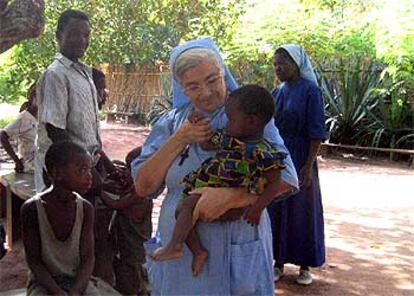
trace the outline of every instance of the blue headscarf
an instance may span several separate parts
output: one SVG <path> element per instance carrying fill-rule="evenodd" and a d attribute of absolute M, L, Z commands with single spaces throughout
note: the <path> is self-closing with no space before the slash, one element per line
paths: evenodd
<path fill-rule="evenodd" d="M 224 63 L 223 59 L 218 48 L 214 42 L 210 37 L 200 39 L 192 40 L 185 43 L 174 48 L 171 53 L 170 60 L 170 66 L 171 72 L 174 67 L 174 65 L 179 55 L 180 55 L 185 51 L 189 49 L 196 48 L 206 48 L 211 50 L 217 54 L 219 61 L 223 66 L 225 73 L 224 79 L 228 90 L 232 91 L 239 87 L 238 86 L 234 78 L 228 68 Z M 172 74 L 173 92 L 173 109 L 184 105 L 188 103 L 189 101 L 188 97 L 184 93 L 182 87 Z"/>
<path fill-rule="evenodd" d="M 285 44 L 280 47 L 287 51 L 290 56 L 294 61 L 298 67 L 300 71 L 300 75 L 301 77 L 314 82 L 318 85 L 318 82 L 311 63 L 309 58 L 303 47 L 297 44 Z"/>

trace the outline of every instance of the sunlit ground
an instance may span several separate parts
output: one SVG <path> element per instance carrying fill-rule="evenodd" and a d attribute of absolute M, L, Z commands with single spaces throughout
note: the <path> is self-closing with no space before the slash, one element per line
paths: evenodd
<path fill-rule="evenodd" d="M 298 269 L 293 266 L 288 266 L 286 275 L 277 285 L 277 295 L 292 295 L 296 294 L 311 295 L 414 295 L 414 169 L 380 166 L 358 162 L 340 161 L 331 159 L 322 162 L 320 172 L 325 212 L 326 243 L 327 249 L 327 262 L 322 268 L 314 269 L 315 283 L 308 287 L 300 287 L 294 283 Z"/>
<path fill-rule="evenodd" d="M 320 162 L 320 175 L 324 202 L 327 256 L 327 263 L 321 268 L 313 269 L 314 283 L 307 287 L 298 286 L 295 282 L 297 271 L 296 267 L 287 265 L 285 275 L 277 285 L 277 295 L 362 295 L 385 296 L 414 295 L 414 168 L 408 169 L 406 163 L 396 164 L 386 162 L 378 164 L 370 160 L 365 162 L 330 158 Z M 102 133 L 105 151 L 113 158 L 122 159 L 127 151 L 142 143 L 149 131 L 141 127 L 123 127 L 104 124 Z M 0 272 L 4 272 L 4 281 L 0 280 L 0 291 L 25 287 L 27 271 L 23 262 L 23 251 L 16 244 L 16 249 L 0 261 Z M 153 218 L 155 229 L 161 202 L 160 197 L 155 204 Z"/>

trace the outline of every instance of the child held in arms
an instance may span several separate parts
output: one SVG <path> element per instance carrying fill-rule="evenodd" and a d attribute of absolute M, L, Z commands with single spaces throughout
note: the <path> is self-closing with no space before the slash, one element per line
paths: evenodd
<path fill-rule="evenodd" d="M 231 201 L 217 213 L 217 217 L 231 209 L 250 206 L 245 213 L 244 218 L 249 224 L 258 225 L 263 211 L 276 195 L 280 178 L 280 172 L 284 167 L 283 161 L 286 155 L 277 150 L 273 145 L 263 138 L 264 128 L 274 115 L 274 100 L 270 93 L 262 87 L 254 85 L 248 85 L 232 91 L 226 101 L 225 110 L 228 119 L 228 123 L 223 131 L 217 131 L 208 142 L 199 145 L 205 150 L 217 150 L 215 156 L 206 160 L 198 169 L 185 176 L 182 181 L 185 187 L 181 202 L 176 209 L 176 223 L 171 240 L 164 246 L 155 250 L 151 257 L 155 260 L 169 260 L 182 256 L 183 248 L 185 242 L 193 255 L 192 273 L 195 277 L 199 274 L 208 257 L 208 251 L 204 249 L 196 232 L 195 225 L 198 217 L 197 206 L 201 196 L 192 193 L 193 189 L 201 187 L 243 187 L 251 194 L 249 199 L 240 199 Z M 195 112 L 189 116 L 189 121 L 195 124 L 204 116 L 199 112 Z"/>

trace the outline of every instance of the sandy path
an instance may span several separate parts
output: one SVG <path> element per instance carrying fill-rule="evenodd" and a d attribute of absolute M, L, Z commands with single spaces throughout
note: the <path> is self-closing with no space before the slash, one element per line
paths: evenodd
<path fill-rule="evenodd" d="M 308 287 L 302 287 L 295 284 L 296 268 L 288 265 L 285 275 L 277 285 L 277 295 L 385 295 L 414 295 L 414 170 L 407 169 L 404 164 L 373 161 L 365 162 L 331 158 L 319 162 L 325 212 L 327 256 L 327 263 L 323 267 L 314 270 L 314 283 Z M 105 150 L 113 159 L 122 159 L 129 150 L 143 142 L 149 130 L 141 127 L 110 125 L 104 124 L 102 133 Z M 21 245 L 18 243 L 16 248 L 0 261 L 0 291 L 24 287 L 26 270 Z M 154 223 L 158 218 L 160 200 L 154 211 Z"/>

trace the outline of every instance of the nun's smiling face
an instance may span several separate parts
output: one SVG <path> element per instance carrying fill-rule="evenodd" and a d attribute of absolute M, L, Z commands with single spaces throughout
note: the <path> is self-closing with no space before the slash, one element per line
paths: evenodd
<path fill-rule="evenodd" d="M 222 72 L 216 63 L 209 61 L 204 61 L 196 66 L 185 71 L 179 78 L 180 83 L 183 89 L 185 94 L 193 104 L 195 108 L 205 112 L 212 112 L 223 106 L 227 95 L 227 90 Z"/>

